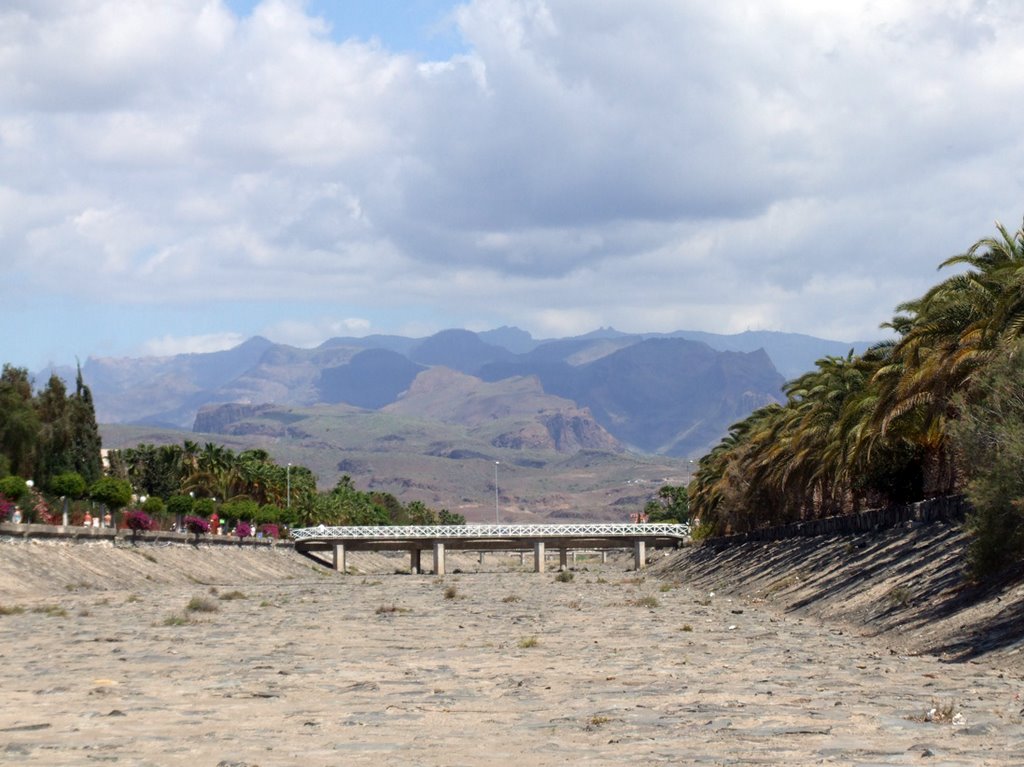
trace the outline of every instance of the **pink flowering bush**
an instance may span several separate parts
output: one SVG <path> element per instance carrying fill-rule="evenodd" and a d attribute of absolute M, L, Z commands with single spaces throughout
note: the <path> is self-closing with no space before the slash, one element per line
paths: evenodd
<path fill-rule="evenodd" d="M 235 533 L 239 539 L 240 544 L 246 537 L 252 536 L 252 526 L 247 522 L 243 521 L 239 521 L 235 528 Z"/>
<path fill-rule="evenodd" d="M 200 535 L 209 533 L 210 529 L 210 523 L 205 518 L 193 515 L 187 515 L 184 520 L 184 525 L 187 530 L 195 535 L 195 541 L 197 543 Z"/>
<path fill-rule="evenodd" d="M 15 503 L 9 500 L 0 493 L 0 521 L 10 521 L 16 507 Z"/>
<path fill-rule="evenodd" d="M 34 488 L 30 488 L 28 494 L 27 501 L 31 510 L 29 520 L 39 523 L 53 525 L 57 524 L 57 519 L 51 512 L 49 506 L 40 492 Z"/>
<path fill-rule="evenodd" d="M 277 539 L 279 536 L 279 527 L 275 524 L 264 524 L 259 527 L 259 531 L 266 537 Z"/>
<path fill-rule="evenodd" d="M 133 531 L 133 541 L 137 538 L 139 532 L 153 529 L 154 523 L 151 517 L 145 512 L 139 509 L 132 509 L 127 512 L 124 517 L 124 525 Z"/>

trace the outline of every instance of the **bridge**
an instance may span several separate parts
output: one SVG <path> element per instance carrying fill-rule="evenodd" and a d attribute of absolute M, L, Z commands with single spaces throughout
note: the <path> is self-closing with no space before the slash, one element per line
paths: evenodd
<path fill-rule="evenodd" d="M 520 524 L 425 526 L 323 526 L 293 529 L 291 533 L 296 551 L 322 565 L 345 573 L 347 569 L 346 554 L 357 551 L 409 551 L 410 569 L 415 573 L 421 572 L 422 551 L 429 550 L 433 555 L 433 573 L 440 575 L 445 573 L 445 550 L 498 551 L 533 551 L 535 572 L 544 572 L 546 549 L 559 550 L 561 568 L 566 567 L 568 550 L 633 549 L 635 570 L 645 568 L 647 548 L 675 548 L 690 539 L 690 527 L 684 524 L 634 523 L 578 523 L 573 524 Z M 330 562 L 320 557 L 323 552 L 331 552 Z"/>

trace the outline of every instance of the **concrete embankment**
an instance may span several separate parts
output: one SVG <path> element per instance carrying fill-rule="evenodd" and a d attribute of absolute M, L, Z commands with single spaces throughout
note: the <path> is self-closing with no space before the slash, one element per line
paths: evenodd
<path fill-rule="evenodd" d="M 970 583 L 965 573 L 967 538 L 960 524 L 940 521 L 928 523 L 907 522 L 900 526 L 849 535 L 794 537 L 782 540 L 752 540 L 727 546 L 695 546 L 656 564 L 651 570 L 662 578 L 678 580 L 707 592 L 728 595 L 793 615 L 812 617 L 882 639 L 894 652 L 934 654 L 946 660 L 975 661 L 1024 671 L 1024 583 L 1017 579 L 984 586 Z"/>

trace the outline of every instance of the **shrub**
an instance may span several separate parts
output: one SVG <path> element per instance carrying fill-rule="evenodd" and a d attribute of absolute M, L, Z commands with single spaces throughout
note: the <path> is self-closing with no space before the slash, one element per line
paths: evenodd
<path fill-rule="evenodd" d="M 55 495 L 60 496 L 65 496 L 71 498 L 80 498 L 85 495 L 88 485 L 85 479 L 77 472 L 72 471 L 59 474 L 55 476 L 50 480 L 49 487 L 49 491 Z"/>
<path fill-rule="evenodd" d="M 148 531 L 152 529 L 154 525 L 152 518 L 145 512 L 139 509 L 132 509 L 125 514 L 124 521 L 125 526 L 133 531 L 133 538 L 141 531 Z"/>
<path fill-rule="evenodd" d="M 16 508 L 16 504 L 1 494 L 0 495 L 0 521 L 6 521 L 11 519 Z"/>
<path fill-rule="evenodd" d="M 199 536 L 210 532 L 210 524 L 205 518 L 193 515 L 185 516 L 184 524 L 186 529 L 190 532 L 194 534 L 196 543 L 198 542 Z"/>
<path fill-rule="evenodd" d="M 28 486 L 25 480 L 17 476 L 7 476 L 0 479 L 0 495 L 16 503 L 28 494 Z"/>
<path fill-rule="evenodd" d="M 211 600 L 204 597 L 200 597 L 192 597 L 186 606 L 186 610 L 190 612 L 216 612 L 219 608 L 217 604 Z"/>
<path fill-rule="evenodd" d="M 235 528 L 235 534 L 239 539 L 240 544 L 247 537 L 252 536 L 252 526 L 247 522 L 243 521 L 239 521 Z"/>
<path fill-rule="evenodd" d="M 652 596 L 644 596 L 632 601 L 630 604 L 634 606 L 652 608 L 658 607 L 660 603 L 656 597 Z"/>
<path fill-rule="evenodd" d="M 558 573 L 555 577 L 555 581 L 559 582 L 566 583 L 573 581 L 574 577 L 574 573 L 567 570 L 563 570 Z"/>
<path fill-rule="evenodd" d="M 968 562 L 973 575 L 979 579 L 994 576 L 1009 565 L 1019 562 L 1024 550 L 1024 387 L 1020 384 L 1024 373 L 1024 343 L 1019 343 L 997 358 L 981 373 L 977 375 L 969 399 L 964 394 L 954 398 L 954 404 L 961 417 L 950 425 L 950 431 L 969 480 L 966 494 L 973 510 L 968 517 L 967 526 L 973 537 L 968 552 Z"/>

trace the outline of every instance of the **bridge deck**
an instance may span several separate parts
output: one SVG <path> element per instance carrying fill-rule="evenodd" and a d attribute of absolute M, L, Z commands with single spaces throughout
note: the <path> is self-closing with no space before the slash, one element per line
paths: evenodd
<path fill-rule="evenodd" d="M 676 547 L 689 538 L 690 526 L 674 524 L 573 523 L 566 524 L 415 526 L 320 526 L 292 530 L 296 551 L 327 565 L 312 552 L 333 551 L 333 567 L 345 570 L 345 551 L 371 551 L 406 550 L 410 552 L 413 569 L 418 571 L 421 550 L 434 549 L 434 572 L 443 572 L 443 555 L 445 549 L 489 551 L 498 550 L 534 550 L 536 570 L 542 571 L 545 547 L 557 548 L 565 565 L 565 552 L 570 549 L 590 549 L 633 548 L 638 569 L 644 566 L 646 547 Z"/>

